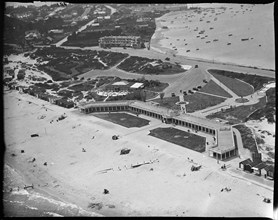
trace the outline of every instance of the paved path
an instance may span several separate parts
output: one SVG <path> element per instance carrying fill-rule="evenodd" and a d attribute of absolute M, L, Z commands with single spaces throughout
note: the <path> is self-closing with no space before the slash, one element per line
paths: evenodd
<path fill-rule="evenodd" d="M 240 103 L 236 102 L 234 97 L 232 98 L 228 98 L 223 102 L 217 105 L 201 110 L 195 112 L 190 114 L 192 114 L 201 117 L 206 117 L 206 116 L 216 112 L 221 111 L 221 108 L 228 108 L 231 106 L 238 107 L 236 106 L 247 105 L 253 105 L 259 102 L 259 99 L 263 97 L 265 95 L 263 95 L 258 92 L 257 92 L 253 94 L 245 97 L 243 97 L 249 100 L 249 101 L 245 103 Z"/>
<path fill-rule="evenodd" d="M 217 84 L 224 90 L 230 94 L 234 99 L 240 97 L 237 95 L 229 88 L 221 82 L 211 74 L 207 71 L 207 72 L 210 76 L 211 80 L 212 80 Z"/>
<path fill-rule="evenodd" d="M 110 15 L 114 14 L 117 10 L 114 8 L 108 5 L 105 5 L 105 7 L 109 8 L 111 11 Z"/>
<path fill-rule="evenodd" d="M 240 156 L 241 159 L 244 160 L 250 158 L 251 158 L 251 154 L 249 150 L 243 147 L 242 138 L 240 133 L 237 129 L 233 127 L 232 129 L 236 136 L 237 144 L 238 148 L 238 152 Z"/>

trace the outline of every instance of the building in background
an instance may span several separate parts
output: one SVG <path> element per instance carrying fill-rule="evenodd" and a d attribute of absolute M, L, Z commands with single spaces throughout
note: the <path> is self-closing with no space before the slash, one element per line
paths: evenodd
<path fill-rule="evenodd" d="M 128 47 L 137 48 L 141 48 L 142 42 L 141 38 L 138 36 L 104 36 L 106 37 L 101 37 L 99 40 L 99 46 L 103 48 L 108 47 Z"/>

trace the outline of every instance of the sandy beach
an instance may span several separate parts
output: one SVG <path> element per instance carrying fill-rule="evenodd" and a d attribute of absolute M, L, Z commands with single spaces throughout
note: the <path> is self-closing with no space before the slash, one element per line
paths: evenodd
<path fill-rule="evenodd" d="M 273 198 L 273 182 L 266 180 L 268 184 L 260 184 L 238 175 L 237 165 L 240 159 L 236 159 L 226 162 L 226 165 L 233 164 L 231 170 L 223 171 L 219 168 L 223 163 L 217 164 L 216 160 L 205 155 L 167 142 L 148 135 L 149 131 L 155 127 L 167 127 L 172 125 L 163 124 L 158 120 L 145 117 L 150 120 L 150 124 L 141 128 L 128 128 L 97 118 L 92 115 L 84 115 L 75 110 L 70 110 L 59 107 L 35 98 L 26 94 L 21 94 L 17 91 L 6 91 L 4 97 L 4 130 L 6 149 L 4 162 L 21 176 L 21 180 L 13 179 L 5 185 L 8 191 L 9 187 L 19 187 L 22 193 L 24 185 L 34 184 L 34 189 L 26 189 L 29 194 L 36 193 L 46 194 L 56 201 L 66 204 L 71 204 L 77 214 L 86 216 L 100 214 L 106 216 L 184 216 L 267 217 L 272 218 L 272 203 L 268 204 L 262 201 L 264 197 Z M 196 172 L 189 171 L 193 163 L 202 165 L 201 171 Z M 120 151 L 124 146 L 132 149 L 128 155 L 120 155 Z M 148 164 L 135 168 L 130 166 L 148 161 Z M 63 120 L 57 121 L 58 117 L 64 113 L 67 117 Z M 231 188 L 231 192 L 220 192 L 225 187 Z M 115 141 L 111 137 L 115 134 L 119 135 L 120 139 Z M 99 204 L 94 208 L 89 208 L 89 204 Z M 108 189 L 110 194 L 103 194 L 104 189 Z M 31 134 L 38 134 L 38 137 L 30 137 Z M 7 191 L 6 196 L 11 196 L 11 192 Z M 59 215 L 70 216 L 67 212 Z M 87 152 L 82 152 L 83 147 Z"/>
<path fill-rule="evenodd" d="M 186 57 L 211 60 L 219 62 L 223 62 L 255 67 L 270 69 L 275 69 L 274 30 L 273 4 L 257 5 L 225 4 L 227 5 L 213 4 L 207 4 L 207 8 L 203 8 L 197 13 L 193 10 L 168 13 L 161 17 L 156 19 L 157 28 L 151 42 L 151 47 L 165 52 L 171 55 L 175 53 Z"/>

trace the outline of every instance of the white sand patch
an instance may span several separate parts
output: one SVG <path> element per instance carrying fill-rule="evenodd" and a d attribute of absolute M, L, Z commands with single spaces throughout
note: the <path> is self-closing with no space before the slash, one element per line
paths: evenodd
<path fill-rule="evenodd" d="M 101 96 L 123 96 L 128 94 L 130 92 L 126 91 L 115 92 L 103 91 L 97 91 L 97 94 Z"/>
<path fill-rule="evenodd" d="M 265 120 L 259 121 L 255 120 L 249 121 L 245 123 L 246 125 L 247 126 L 253 130 L 256 136 L 264 140 L 264 143 L 262 144 L 258 144 L 258 149 L 262 154 L 262 159 L 265 160 L 270 160 L 274 161 L 273 159 L 269 157 L 268 152 L 274 152 L 275 150 L 275 133 L 276 135 L 275 127 L 275 123 L 268 123 L 266 118 Z"/>
<path fill-rule="evenodd" d="M 192 68 L 192 66 L 188 65 L 181 65 L 183 69 L 188 70 Z"/>

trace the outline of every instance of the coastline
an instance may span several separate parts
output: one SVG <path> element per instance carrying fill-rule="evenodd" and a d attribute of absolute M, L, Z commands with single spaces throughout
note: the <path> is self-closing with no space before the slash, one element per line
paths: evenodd
<path fill-rule="evenodd" d="M 19 184 L 34 184 L 35 190 L 27 190 L 30 195 L 22 191 L 24 199 L 40 199 L 39 207 L 43 210 L 44 204 L 56 214 L 67 216 L 87 216 L 91 215 L 116 216 L 155 216 L 159 215 L 168 216 L 178 215 L 183 216 L 234 216 L 236 210 L 240 210 L 237 216 L 271 216 L 270 206 L 266 207 L 256 193 L 271 197 L 273 190 L 267 190 L 259 186 L 247 184 L 244 180 L 234 179 L 226 174 L 217 171 L 217 164 L 213 158 L 205 157 L 201 154 L 146 135 L 149 130 L 148 126 L 143 132 L 133 134 L 136 129 L 129 129 L 110 123 L 89 115 L 83 115 L 73 111 L 56 106 L 26 94 L 21 94 L 16 91 L 12 91 L 4 95 L 6 113 L 5 118 L 6 127 L 5 132 L 6 154 L 5 162 L 25 177 Z M 187 155 L 195 161 L 204 165 L 202 171 L 196 174 L 189 171 L 192 164 L 180 155 Z M 159 158 L 159 163 L 134 169 L 125 169 L 123 166 Z M 219 188 L 228 185 L 233 189 L 233 193 L 228 197 L 220 193 Z M 131 148 L 131 152 L 127 157 L 119 156 L 119 150 L 124 146 Z M 49 122 L 65 112 L 68 117 L 62 121 L 51 124 Z M 98 210 L 87 208 L 90 203 L 102 203 L 102 208 Z M 111 131 L 122 136 L 117 142 L 111 140 Z M 99 171 L 113 166 L 115 170 L 105 174 L 98 174 Z M 233 203 L 243 192 L 245 196 L 238 204 Z M 30 132 L 37 132 L 41 135 L 37 138 L 30 138 Z M 209 209 L 199 209 L 204 206 L 218 207 L 213 212 Z M 149 126 L 159 126 L 159 121 L 153 120 Z M 66 214 L 57 212 L 57 207 L 63 207 Z M 194 186 L 193 188 L 186 187 L 181 194 L 180 188 L 185 185 Z M 204 178 L 211 174 L 215 178 L 210 178 L 203 184 Z M 105 187 L 111 192 L 107 195 L 102 193 Z M 224 205 L 230 202 L 233 204 L 226 210 Z M 253 206 L 258 206 L 258 212 L 251 211 Z M 85 147 L 88 152 L 82 153 L 81 146 Z M 28 205 L 35 208 L 35 203 L 31 201 Z M 47 116 L 43 119 L 37 119 L 42 114 Z M 252 206 L 245 202 L 254 200 Z M 208 195 L 209 191 L 213 196 L 210 201 Z M 31 163 L 34 154 L 37 161 Z M 42 105 L 52 110 L 47 112 Z M 181 177 L 185 171 L 188 177 Z M 47 166 L 42 165 L 45 161 L 49 162 Z M 34 101 L 37 105 L 27 104 Z M 42 197 L 50 198 L 41 201 Z M 238 208 L 245 203 L 244 208 Z M 135 136 L 139 140 L 134 142 Z M 24 126 L 27 122 L 29 126 Z M 91 140 L 93 134 L 95 138 Z M 24 149 L 24 153 L 19 152 Z M 12 153 L 17 155 L 12 157 Z M 201 203 L 197 207 L 196 203 Z M 154 169 L 151 173 L 150 168 Z"/>
<path fill-rule="evenodd" d="M 275 65 L 274 61 L 269 62 L 267 58 L 262 58 L 262 56 L 257 56 L 253 55 L 258 53 L 254 51 L 250 53 L 250 59 L 246 54 L 246 58 L 243 59 L 240 55 L 238 58 L 234 52 L 220 52 L 216 50 L 212 50 L 204 49 L 204 52 L 198 53 L 191 49 L 191 52 L 187 53 L 185 49 L 177 45 L 178 50 L 174 50 L 169 46 L 167 46 L 171 41 L 174 45 L 174 41 L 170 39 L 174 36 L 179 38 L 179 34 L 175 35 L 172 34 L 176 31 L 175 28 L 173 30 L 167 29 L 162 29 L 161 21 L 165 18 L 171 19 L 175 16 L 181 15 L 190 12 L 186 11 L 181 11 L 179 12 L 170 12 L 160 17 L 155 20 L 156 24 L 156 30 L 151 40 L 151 48 L 156 51 L 161 52 L 165 54 L 169 54 L 171 56 L 175 55 L 176 56 L 185 57 L 186 59 L 200 61 L 209 61 L 215 63 L 224 64 L 239 65 L 237 66 L 256 68 L 267 70 L 275 71 Z M 193 34 L 187 33 L 189 34 L 186 38 L 191 39 L 191 44 L 198 45 L 197 41 L 190 36 Z M 242 50 L 246 52 L 246 48 L 242 47 L 241 51 Z M 172 36 L 167 40 L 165 36 Z M 203 50 L 201 45 L 200 47 L 200 51 Z M 188 23 L 189 26 L 194 24 Z M 172 26 L 170 24 L 164 26 Z M 221 48 L 216 48 L 221 50 Z M 236 48 L 239 50 L 241 48 Z"/>

